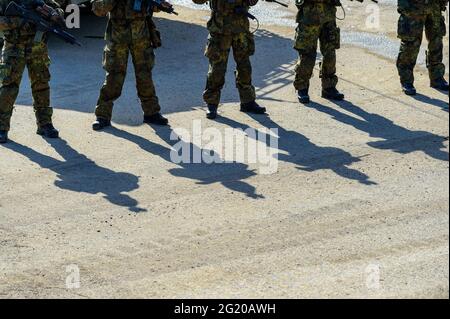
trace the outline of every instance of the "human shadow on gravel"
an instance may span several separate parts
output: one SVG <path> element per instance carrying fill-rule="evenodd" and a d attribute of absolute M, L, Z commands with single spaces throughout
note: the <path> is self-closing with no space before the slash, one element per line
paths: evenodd
<path fill-rule="evenodd" d="M 15 152 L 24 156 L 44 169 L 50 170 L 56 173 L 58 180 L 53 184 L 58 188 L 75 192 L 93 194 L 102 194 L 104 198 L 114 205 L 128 208 L 131 211 L 137 213 L 146 211 L 146 209 L 140 208 L 138 201 L 126 194 L 139 188 L 139 178 L 133 174 L 122 172 L 118 172 L 99 166 L 85 155 L 81 154 L 72 148 L 65 140 L 60 139 L 50 140 L 49 138 L 48 143 L 64 160 L 58 160 L 52 157 L 40 153 L 32 149 L 27 146 L 12 142 L 5 144 L 5 147 Z"/>
<path fill-rule="evenodd" d="M 208 35 L 206 25 L 198 25 L 186 22 L 169 20 L 162 16 L 154 19 L 163 36 L 163 45 L 155 51 L 156 59 L 153 77 L 163 113 L 169 113 L 185 111 L 204 105 L 202 94 L 205 87 L 208 68 L 208 59 L 203 55 Z M 49 50 L 52 61 L 51 70 L 52 76 L 51 85 L 52 105 L 57 109 L 64 109 L 87 113 L 93 113 L 106 72 L 102 69 L 102 56 L 105 43 L 104 40 L 91 37 L 102 37 L 105 31 L 106 20 L 86 13 L 81 16 L 81 29 L 70 30 L 83 44 L 83 48 L 75 48 L 55 38 L 50 39 Z M 256 53 L 252 58 L 254 85 L 258 88 L 258 99 L 285 100 L 278 92 L 284 87 L 292 85 L 290 68 L 297 58 L 296 53 L 292 48 L 292 39 L 283 37 L 265 30 L 261 30 L 256 33 Z M 134 70 L 130 61 L 128 67 L 128 72 L 121 98 L 116 101 L 113 114 L 113 121 L 117 123 L 136 126 L 142 124 L 142 111 L 136 91 Z M 239 96 L 233 71 L 235 65 L 231 53 L 225 86 L 222 91 L 221 103 L 239 103 Z M 17 104 L 32 105 L 32 97 L 28 77 L 24 75 Z"/>
<path fill-rule="evenodd" d="M 449 112 L 449 103 L 447 99 L 447 102 L 444 101 L 439 99 L 429 97 L 425 95 L 419 93 L 416 95 L 411 97 L 414 99 L 420 102 L 434 106 L 435 106 L 441 109 L 446 112 Z M 448 98 L 448 94 L 447 97 Z"/>
<path fill-rule="evenodd" d="M 208 164 L 203 161 L 199 163 L 194 163 L 194 154 L 206 154 L 210 157 L 220 160 L 219 155 L 214 151 L 201 148 L 190 142 L 185 142 L 169 127 L 155 127 L 155 133 L 168 145 L 165 146 L 152 142 L 142 137 L 117 128 L 110 128 L 104 131 L 104 132 L 133 143 L 137 145 L 143 150 L 154 155 L 158 156 L 164 160 L 179 166 L 168 170 L 174 176 L 193 180 L 200 185 L 209 185 L 217 183 L 232 191 L 244 194 L 248 197 L 255 199 L 260 199 L 265 197 L 256 192 L 256 188 L 244 180 L 258 174 L 254 170 L 250 170 L 246 164 L 234 162 L 232 163 L 216 163 Z M 180 163 L 175 163 L 173 158 L 186 154 L 180 154 L 181 150 L 190 150 L 188 156 Z M 179 152 L 174 151 L 174 146 L 178 146 Z M 172 133 L 176 140 L 171 139 Z"/>
<path fill-rule="evenodd" d="M 249 115 L 258 123 L 268 129 L 277 129 L 279 138 L 278 143 L 278 149 L 288 154 L 278 153 L 277 156 L 279 161 L 296 164 L 298 169 L 308 172 L 314 172 L 320 170 L 331 170 L 336 174 L 346 179 L 358 181 L 360 183 L 368 186 L 378 184 L 370 180 L 370 177 L 359 171 L 350 167 L 353 164 L 361 161 L 361 158 L 355 157 L 343 150 L 335 147 L 322 147 L 311 142 L 309 138 L 295 131 L 287 130 L 274 121 L 268 115 Z M 249 126 L 228 118 L 218 117 L 216 121 L 234 128 L 246 130 Z M 262 140 L 269 141 L 267 137 Z"/>
<path fill-rule="evenodd" d="M 381 141 L 369 142 L 368 145 L 376 149 L 387 150 L 402 154 L 409 154 L 415 152 L 420 151 L 432 158 L 443 161 L 448 161 L 449 154 L 445 151 L 446 147 L 444 143 L 448 140 L 448 137 L 438 135 L 425 131 L 413 131 L 400 126 L 396 124 L 392 121 L 378 114 L 370 113 L 348 101 L 333 103 L 338 107 L 356 116 L 356 117 L 346 114 L 334 108 L 318 104 L 312 104 L 311 107 L 321 112 L 329 115 L 336 120 L 344 124 L 349 125 L 357 129 L 370 135 L 370 137 L 382 139 Z"/>

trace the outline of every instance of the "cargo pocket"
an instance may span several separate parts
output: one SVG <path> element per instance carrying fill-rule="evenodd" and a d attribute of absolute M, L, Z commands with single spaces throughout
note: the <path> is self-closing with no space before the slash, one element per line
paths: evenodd
<path fill-rule="evenodd" d="M 32 49 L 31 62 L 29 58 L 28 59 L 29 72 L 33 73 L 32 77 L 39 80 L 39 81 L 46 82 L 50 81 L 51 77 L 49 69 L 51 64 L 51 61 L 48 52 L 47 46 L 41 43 L 39 44 L 35 44 Z"/>
<path fill-rule="evenodd" d="M 0 85 L 7 85 L 11 82 L 11 78 L 12 66 L 2 62 L 0 62 Z"/>
<path fill-rule="evenodd" d="M 152 70 L 155 64 L 155 56 L 153 48 L 149 47 L 151 48 L 147 48 L 144 52 L 144 55 L 146 63 L 149 65 L 150 70 Z"/>
<path fill-rule="evenodd" d="M 440 36 L 445 37 L 447 34 L 447 28 L 446 21 L 445 17 L 441 16 L 440 21 L 440 25 L 439 29 L 440 33 Z"/>
<path fill-rule="evenodd" d="M 313 25 L 308 26 L 304 24 L 299 24 L 296 30 L 295 38 L 294 43 L 294 48 L 301 53 L 305 53 L 315 49 L 317 45 L 318 38 L 319 28 L 318 26 L 311 26 Z"/>
<path fill-rule="evenodd" d="M 236 58 L 246 58 L 255 54 L 255 41 L 253 35 L 250 33 L 241 33 L 234 39 L 233 48 Z"/>
<path fill-rule="evenodd" d="M 340 49 L 341 45 L 341 31 L 339 27 L 335 26 L 336 27 L 331 28 L 328 34 L 328 40 L 330 44 L 330 46 L 334 49 Z"/>
<path fill-rule="evenodd" d="M 114 71 L 114 64 L 116 56 L 114 52 L 107 46 L 106 46 L 103 53 L 103 62 L 102 62 L 104 70 L 108 72 L 110 72 Z"/>
<path fill-rule="evenodd" d="M 406 41 L 414 41 L 421 37 L 423 32 L 423 24 L 419 19 L 415 19 L 407 15 L 403 14 L 402 14 L 399 19 L 398 26 L 398 36 L 401 40 Z"/>
<path fill-rule="evenodd" d="M 224 46 L 220 36 L 214 36 L 210 35 L 208 39 L 208 40 L 205 51 L 205 56 L 212 62 L 218 62 L 222 60 L 224 55 L 224 51 L 225 51 L 223 48 Z"/>
<path fill-rule="evenodd" d="M 253 34 L 247 34 L 247 47 L 249 56 L 251 56 L 255 54 L 256 47 L 254 38 Z"/>

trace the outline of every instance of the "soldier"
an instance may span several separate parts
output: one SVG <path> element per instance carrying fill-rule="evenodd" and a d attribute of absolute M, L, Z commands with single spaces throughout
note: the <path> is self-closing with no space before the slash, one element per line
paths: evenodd
<path fill-rule="evenodd" d="M 405 94 L 414 96 L 417 92 L 414 86 L 414 69 L 422 41 L 424 28 L 428 42 L 428 47 L 426 64 L 429 71 L 430 83 L 430 87 L 445 91 L 449 91 L 449 83 L 444 79 L 445 71 L 445 66 L 443 63 L 443 38 L 446 34 L 446 26 L 445 19 L 442 12 L 445 11 L 449 0 L 398 0 L 398 9 L 400 16 L 398 27 L 398 36 L 401 40 L 401 44 L 400 51 L 397 62 L 397 66 L 400 77 L 402 88 Z"/>
<path fill-rule="evenodd" d="M 212 11 L 210 20 L 207 25 L 210 33 L 205 54 L 209 59 L 209 69 L 206 86 L 203 96 L 208 108 L 207 119 L 215 119 L 217 116 L 217 111 L 220 100 L 221 91 L 225 82 L 225 77 L 230 50 L 232 48 L 235 61 L 237 65 L 236 76 L 236 84 L 239 91 L 241 103 L 241 111 L 250 113 L 263 114 L 267 111 L 264 107 L 260 107 L 256 102 L 255 88 L 252 84 L 252 70 L 250 58 L 254 53 L 255 49 L 255 44 L 253 35 L 250 31 L 249 21 L 247 15 L 249 7 L 257 4 L 259 0 L 210 0 L 209 3 Z M 192 0 L 197 4 L 204 4 L 208 0 Z"/>
<path fill-rule="evenodd" d="M 294 48 L 299 52 L 299 59 L 295 69 L 295 77 L 294 86 L 298 94 L 298 98 L 301 103 L 306 104 L 310 102 L 309 91 L 310 81 L 316 61 L 318 42 L 320 40 L 320 49 L 323 56 L 323 60 L 321 64 L 320 77 L 322 81 L 322 97 L 327 99 L 339 101 L 345 99 L 344 95 L 337 90 L 338 77 L 336 75 L 336 50 L 340 48 L 340 30 L 337 24 L 336 15 L 337 11 L 336 7 L 341 5 L 339 0 L 296 0 L 296 4 L 298 8 L 298 12 L 296 20 L 298 24 L 296 31 L 295 43 Z"/>
<path fill-rule="evenodd" d="M 1 56 L 0 71 L 0 143 L 6 143 L 8 138 L 8 132 L 10 128 L 10 121 L 24 70 L 27 66 L 30 80 L 33 98 L 33 104 L 38 126 L 37 134 L 50 138 L 59 138 L 59 133 L 52 124 L 52 115 L 53 111 L 50 105 L 50 89 L 49 85 L 50 77 L 49 67 L 50 63 L 47 45 L 47 36 L 36 31 L 36 26 L 24 22 L 21 18 L 4 17 L 4 13 L 11 0 L 0 0 L 0 32 L 4 32 L 4 43 Z M 52 21 L 57 24 L 64 24 L 63 12 L 57 3 L 52 0 L 39 1 L 35 0 L 14 0 L 18 4 L 33 8 L 43 7 L 46 3 L 52 11 Z"/>
<path fill-rule="evenodd" d="M 101 89 L 95 113 L 97 119 L 93 124 L 93 130 L 100 130 L 111 125 L 111 120 L 114 101 L 120 97 L 126 75 L 128 59 L 130 52 L 135 69 L 137 89 L 144 115 L 144 123 L 163 125 L 167 125 L 169 121 L 160 114 L 160 107 L 152 77 L 152 71 L 155 60 L 154 49 L 161 46 L 159 34 L 152 20 L 153 13 L 157 8 L 142 0 L 93 0 L 93 12 L 99 16 L 108 16 L 108 23 L 105 36 L 106 46 L 104 51 L 103 66 L 106 72 L 106 81 Z M 167 6 L 172 6 L 166 2 L 162 3 Z"/>

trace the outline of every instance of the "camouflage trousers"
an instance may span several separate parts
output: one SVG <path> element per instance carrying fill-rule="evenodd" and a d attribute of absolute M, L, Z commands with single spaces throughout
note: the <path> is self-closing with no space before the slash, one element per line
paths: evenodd
<path fill-rule="evenodd" d="M 425 33 L 428 40 L 427 63 L 427 67 L 429 71 L 430 80 L 432 81 L 443 77 L 445 73 L 445 66 L 443 63 L 443 38 L 446 34 L 446 29 L 445 20 L 438 5 L 435 7 L 431 6 L 424 13 L 402 12 L 398 24 L 398 36 L 401 40 L 401 46 L 397 62 L 397 66 L 400 77 L 403 84 L 410 84 L 414 83 L 414 75 L 413 71 L 415 66 L 423 38 L 423 31 L 425 28 Z"/>
<path fill-rule="evenodd" d="M 236 86 L 239 92 L 241 103 L 253 102 L 256 98 L 255 89 L 252 83 L 252 68 L 250 58 L 255 52 L 255 42 L 252 34 L 248 32 L 231 35 L 217 34 L 210 34 L 205 54 L 209 59 L 209 70 L 207 78 L 206 88 L 203 95 L 204 101 L 208 104 L 220 104 L 221 91 L 225 83 L 225 79 L 230 51 L 232 48 L 234 58 L 236 62 L 236 70 L 235 72 Z"/>
<path fill-rule="evenodd" d="M 22 43 L 10 43 L 5 41 L 1 55 L 0 72 L 0 130 L 4 130 L 8 131 L 10 128 L 10 120 L 13 112 L 14 104 L 17 98 L 19 92 L 19 88 L 25 68 L 27 66 L 30 79 L 33 99 L 33 104 L 38 126 L 42 126 L 51 123 L 53 111 L 50 105 L 50 86 L 49 88 L 50 75 L 49 69 L 50 61 L 46 43 L 34 43 L 32 38 Z"/>
<path fill-rule="evenodd" d="M 97 117 L 111 120 L 114 101 L 118 99 L 121 95 L 127 71 L 128 60 L 130 52 L 135 71 L 137 92 L 140 99 L 142 108 L 145 116 L 154 115 L 160 111 L 159 101 L 156 92 L 152 77 L 152 72 L 155 62 L 155 56 L 150 41 L 143 40 L 141 41 L 133 41 L 131 44 L 126 42 L 122 43 L 109 43 L 105 46 L 103 61 L 103 66 L 106 72 L 106 79 L 101 89 L 95 113 Z"/>
<path fill-rule="evenodd" d="M 324 3 L 310 3 L 302 6 L 299 10 L 297 17 L 298 26 L 296 30 L 295 43 L 294 48 L 299 52 L 299 59 L 295 68 L 295 78 L 294 85 L 297 90 L 308 89 L 311 77 L 312 78 L 317 56 L 318 41 L 320 43 L 320 48 L 323 58 L 321 65 L 320 77 L 322 81 L 323 88 L 331 88 L 336 87 L 338 80 L 336 73 L 336 50 L 340 48 L 340 30 L 337 26 L 336 19 L 336 6 Z"/>

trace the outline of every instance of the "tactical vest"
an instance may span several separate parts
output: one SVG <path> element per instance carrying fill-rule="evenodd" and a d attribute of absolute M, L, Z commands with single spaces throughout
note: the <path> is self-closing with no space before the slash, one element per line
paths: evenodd
<path fill-rule="evenodd" d="M 153 17 L 153 8 L 148 0 L 117 0 L 117 4 L 111 12 L 109 17 L 113 20 L 129 20 L 144 19 L 148 17 Z"/>
<path fill-rule="evenodd" d="M 249 32 L 249 20 L 245 14 L 249 9 L 250 7 L 247 0 L 211 0 L 209 1 L 212 12 L 211 17 L 208 23 L 208 29 L 210 33 L 225 34 L 229 35 Z"/>
<path fill-rule="evenodd" d="M 446 3 L 448 3 L 448 0 L 398 0 L 398 5 L 399 9 L 406 10 L 414 10 L 421 9 L 432 6 L 445 6 Z"/>
<path fill-rule="evenodd" d="M 216 15 L 220 15 L 224 16 L 231 15 L 235 14 L 235 11 L 237 7 L 245 8 L 247 11 L 249 8 L 248 2 L 245 0 L 210 0 L 209 2 L 211 9 Z"/>

